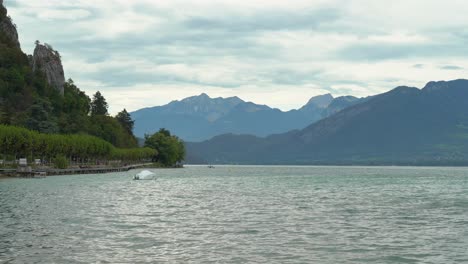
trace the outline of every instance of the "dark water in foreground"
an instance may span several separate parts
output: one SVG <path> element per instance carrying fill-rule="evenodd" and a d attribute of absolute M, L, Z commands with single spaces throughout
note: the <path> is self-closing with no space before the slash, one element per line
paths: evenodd
<path fill-rule="evenodd" d="M 201 166 L 177 170 L 156 170 L 160 177 L 155 181 L 131 181 L 133 172 L 127 174 L 50 177 L 42 180 L 10 179 L 0 181 L 0 263 L 143 263 L 147 262 L 196 263 L 468 263 L 468 168 L 397 168 L 297 167 L 218 167 L 212 170 Z"/>

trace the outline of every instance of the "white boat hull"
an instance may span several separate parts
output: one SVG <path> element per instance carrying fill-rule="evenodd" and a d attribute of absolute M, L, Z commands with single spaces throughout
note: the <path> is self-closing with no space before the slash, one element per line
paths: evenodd
<path fill-rule="evenodd" d="M 153 172 L 146 170 L 144 170 L 139 173 L 135 175 L 134 174 L 133 180 L 152 180 L 156 179 L 156 174 Z"/>

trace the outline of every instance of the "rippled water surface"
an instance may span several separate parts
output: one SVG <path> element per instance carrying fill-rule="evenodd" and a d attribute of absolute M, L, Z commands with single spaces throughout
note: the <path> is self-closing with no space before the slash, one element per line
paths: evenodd
<path fill-rule="evenodd" d="M 0 180 L 0 263 L 151 263 L 155 262 L 190 263 L 462 263 L 468 263 L 468 168 L 410 168 L 284 167 L 226 167 L 213 168 L 191 167 L 175 170 L 155 170 L 159 176 L 156 181 L 132 181 L 131 176 L 139 171 L 119 174 L 52 177 L 41 180 L 15 179 Z"/>

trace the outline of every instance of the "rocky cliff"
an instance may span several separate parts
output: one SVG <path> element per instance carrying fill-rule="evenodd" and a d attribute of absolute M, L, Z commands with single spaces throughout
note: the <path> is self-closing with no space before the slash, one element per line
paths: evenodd
<path fill-rule="evenodd" d="M 4 34 L 8 40 L 12 42 L 16 47 L 20 48 L 20 44 L 18 39 L 18 35 L 17 31 L 16 26 L 12 21 L 10 17 L 7 14 L 7 10 L 4 6 L 3 4 L 3 0 L 0 0 L 0 32 Z"/>
<path fill-rule="evenodd" d="M 46 77 L 49 84 L 54 87 L 63 95 L 64 93 L 64 88 L 65 80 L 64 71 L 61 60 L 60 54 L 56 51 L 48 44 L 41 44 L 37 41 L 32 60 L 32 67 L 34 72 L 39 70 L 43 72 Z"/>
<path fill-rule="evenodd" d="M 49 84 L 54 87 L 63 95 L 64 91 L 64 85 L 65 81 L 64 72 L 61 60 L 60 54 L 47 44 L 41 44 L 37 41 L 33 56 L 30 56 L 30 64 L 34 72 L 39 71 L 43 72 L 46 77 Z M 3 0 L 0 0 L 0 39 L 9 46 L 20 49 L 20 45 L 18 37 L 18 33 L 15 25 L 7 14 L 7 10 L 4 5 Z"/>

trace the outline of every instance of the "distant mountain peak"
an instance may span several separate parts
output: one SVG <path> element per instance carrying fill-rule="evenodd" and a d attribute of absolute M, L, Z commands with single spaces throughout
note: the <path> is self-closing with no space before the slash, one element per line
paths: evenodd
<path fill-rule="evenodd" d="M 240 103 L 244 102 L 243 100 L 236 96 L 230 97 L 225 97 L 227 98 L 221 97 L 211 97 L 207 94 L 206 93 L 202 93 L 199 95 L 191 96 L 183 99 L 179 102 L 202 101 L 200 102 L 215 101 L 224 102 L 222 101 L 233 103 Z"/>
<path fill-rule="evenodd" d="M 320 95 L 312 97 L 308 102 L 303 108 L 313 107 L 320 108 L 325 108 L 333 101 L 334 97 L 329 93 L 328 94 Z"/>
<path fill-rule="evenodd" d="M 432 82 L 428 82 L 423 89 L 424 90 L 429 91 L 433 91 L 441 89 L 444 89 L 448 87 L 450 85 L 447 82 L 443 81 L 430 81 Z"/>
<path fill-rule="evenodd" d="M 179 101 L 182 102 L 196 101 L 201 100 L 209 100 L 213 98 L 209 97 L 206 93 L 201 93 L 200 95 L 196 95 L 185 98 Z"/>
<path fill-rule="evenodd" d="M 245 102 L 237 96 L 234 96 L 225 98 L 226 99 L 233 100 L 237 100 Z"/>

